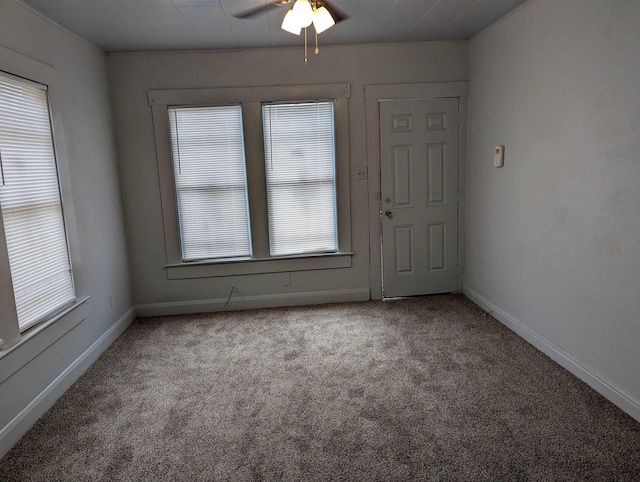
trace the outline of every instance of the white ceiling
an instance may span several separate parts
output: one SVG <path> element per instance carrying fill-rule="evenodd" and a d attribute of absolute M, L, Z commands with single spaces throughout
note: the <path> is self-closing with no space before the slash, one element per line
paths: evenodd
<path fill-rule="evenodd" d="M 227 49 L 300 45 L 301 38 L 281 30 L 280 25 L 288 7 L 276 8 L 258 18 L 238 19 L 232 15 L 266 3 L 271 0 L 21 0 L 106 52 L 162 50 L 178 50 Z M 321 44 L 343 44 L 437 40 L 461 40 L 469 38 L 526 0 L 329 0 L 336 8 L 350 17 L 319 36 Z"/>

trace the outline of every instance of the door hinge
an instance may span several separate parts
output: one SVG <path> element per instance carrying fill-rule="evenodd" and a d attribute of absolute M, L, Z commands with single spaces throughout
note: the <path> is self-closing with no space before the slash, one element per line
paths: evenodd
<path fill-rule="evenodd" d="M 457 124 L 460 125 L 460 113 L 458 113 L 457 116 Z"/>

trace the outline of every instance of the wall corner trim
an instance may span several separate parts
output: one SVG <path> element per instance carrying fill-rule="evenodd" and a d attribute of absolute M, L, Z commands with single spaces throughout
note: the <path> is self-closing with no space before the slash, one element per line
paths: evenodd
<path fill-rule="evenodd" d="M 584 382 L 636 420 L 640 422 L 640 399 L 615 383 L 597 371 L 581 362 L 550 340 L 528 327 L 508 312 L 470 287 L 463 285 L 463 291 L 464 295 L 487 312 L 491 311 L 493 316 L 505 326 Z"/>
<path fill-rule="evenodd" d="M 0 459 L 6 454 L 31 427 L 56 401 L 98 358 L 126 329 L 136 317 L 135 309 L 131 307 L 102 335 L 44 389 L 17 415 L 5 426 L 0 429 Z"/>

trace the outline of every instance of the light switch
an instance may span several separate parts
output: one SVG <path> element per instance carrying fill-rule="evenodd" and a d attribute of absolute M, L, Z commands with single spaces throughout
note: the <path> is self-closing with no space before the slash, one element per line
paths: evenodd
<path fill-rule="evenodd" d="M 500 145 L 499 146 L 495 146 L 494 155 L 494 166 L 497 167 L 503 167 L 504 163 L 504 146 Z"/>

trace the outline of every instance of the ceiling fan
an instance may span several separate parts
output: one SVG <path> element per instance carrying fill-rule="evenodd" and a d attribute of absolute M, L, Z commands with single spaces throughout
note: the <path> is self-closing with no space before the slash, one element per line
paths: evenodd
<path fill-rule="evenodd" d="M 315 53 L 319 54 L 318 41 L 318 35 L 330 28 L 337 23 L 349 18 L 326 0 L 275 0 L 251 9 L 246 10 L 233 16 L 240 19 L 254 18 L 277 8 L 293 4 L 284 17 L 281 28 L 286 31 L 299 36 L 301 32 L 304 28 L 305 42 L 305 65 L 308 61 L 307 52 L 307 28 L 314 25 L 316 43 L 315 48 Z"/>

